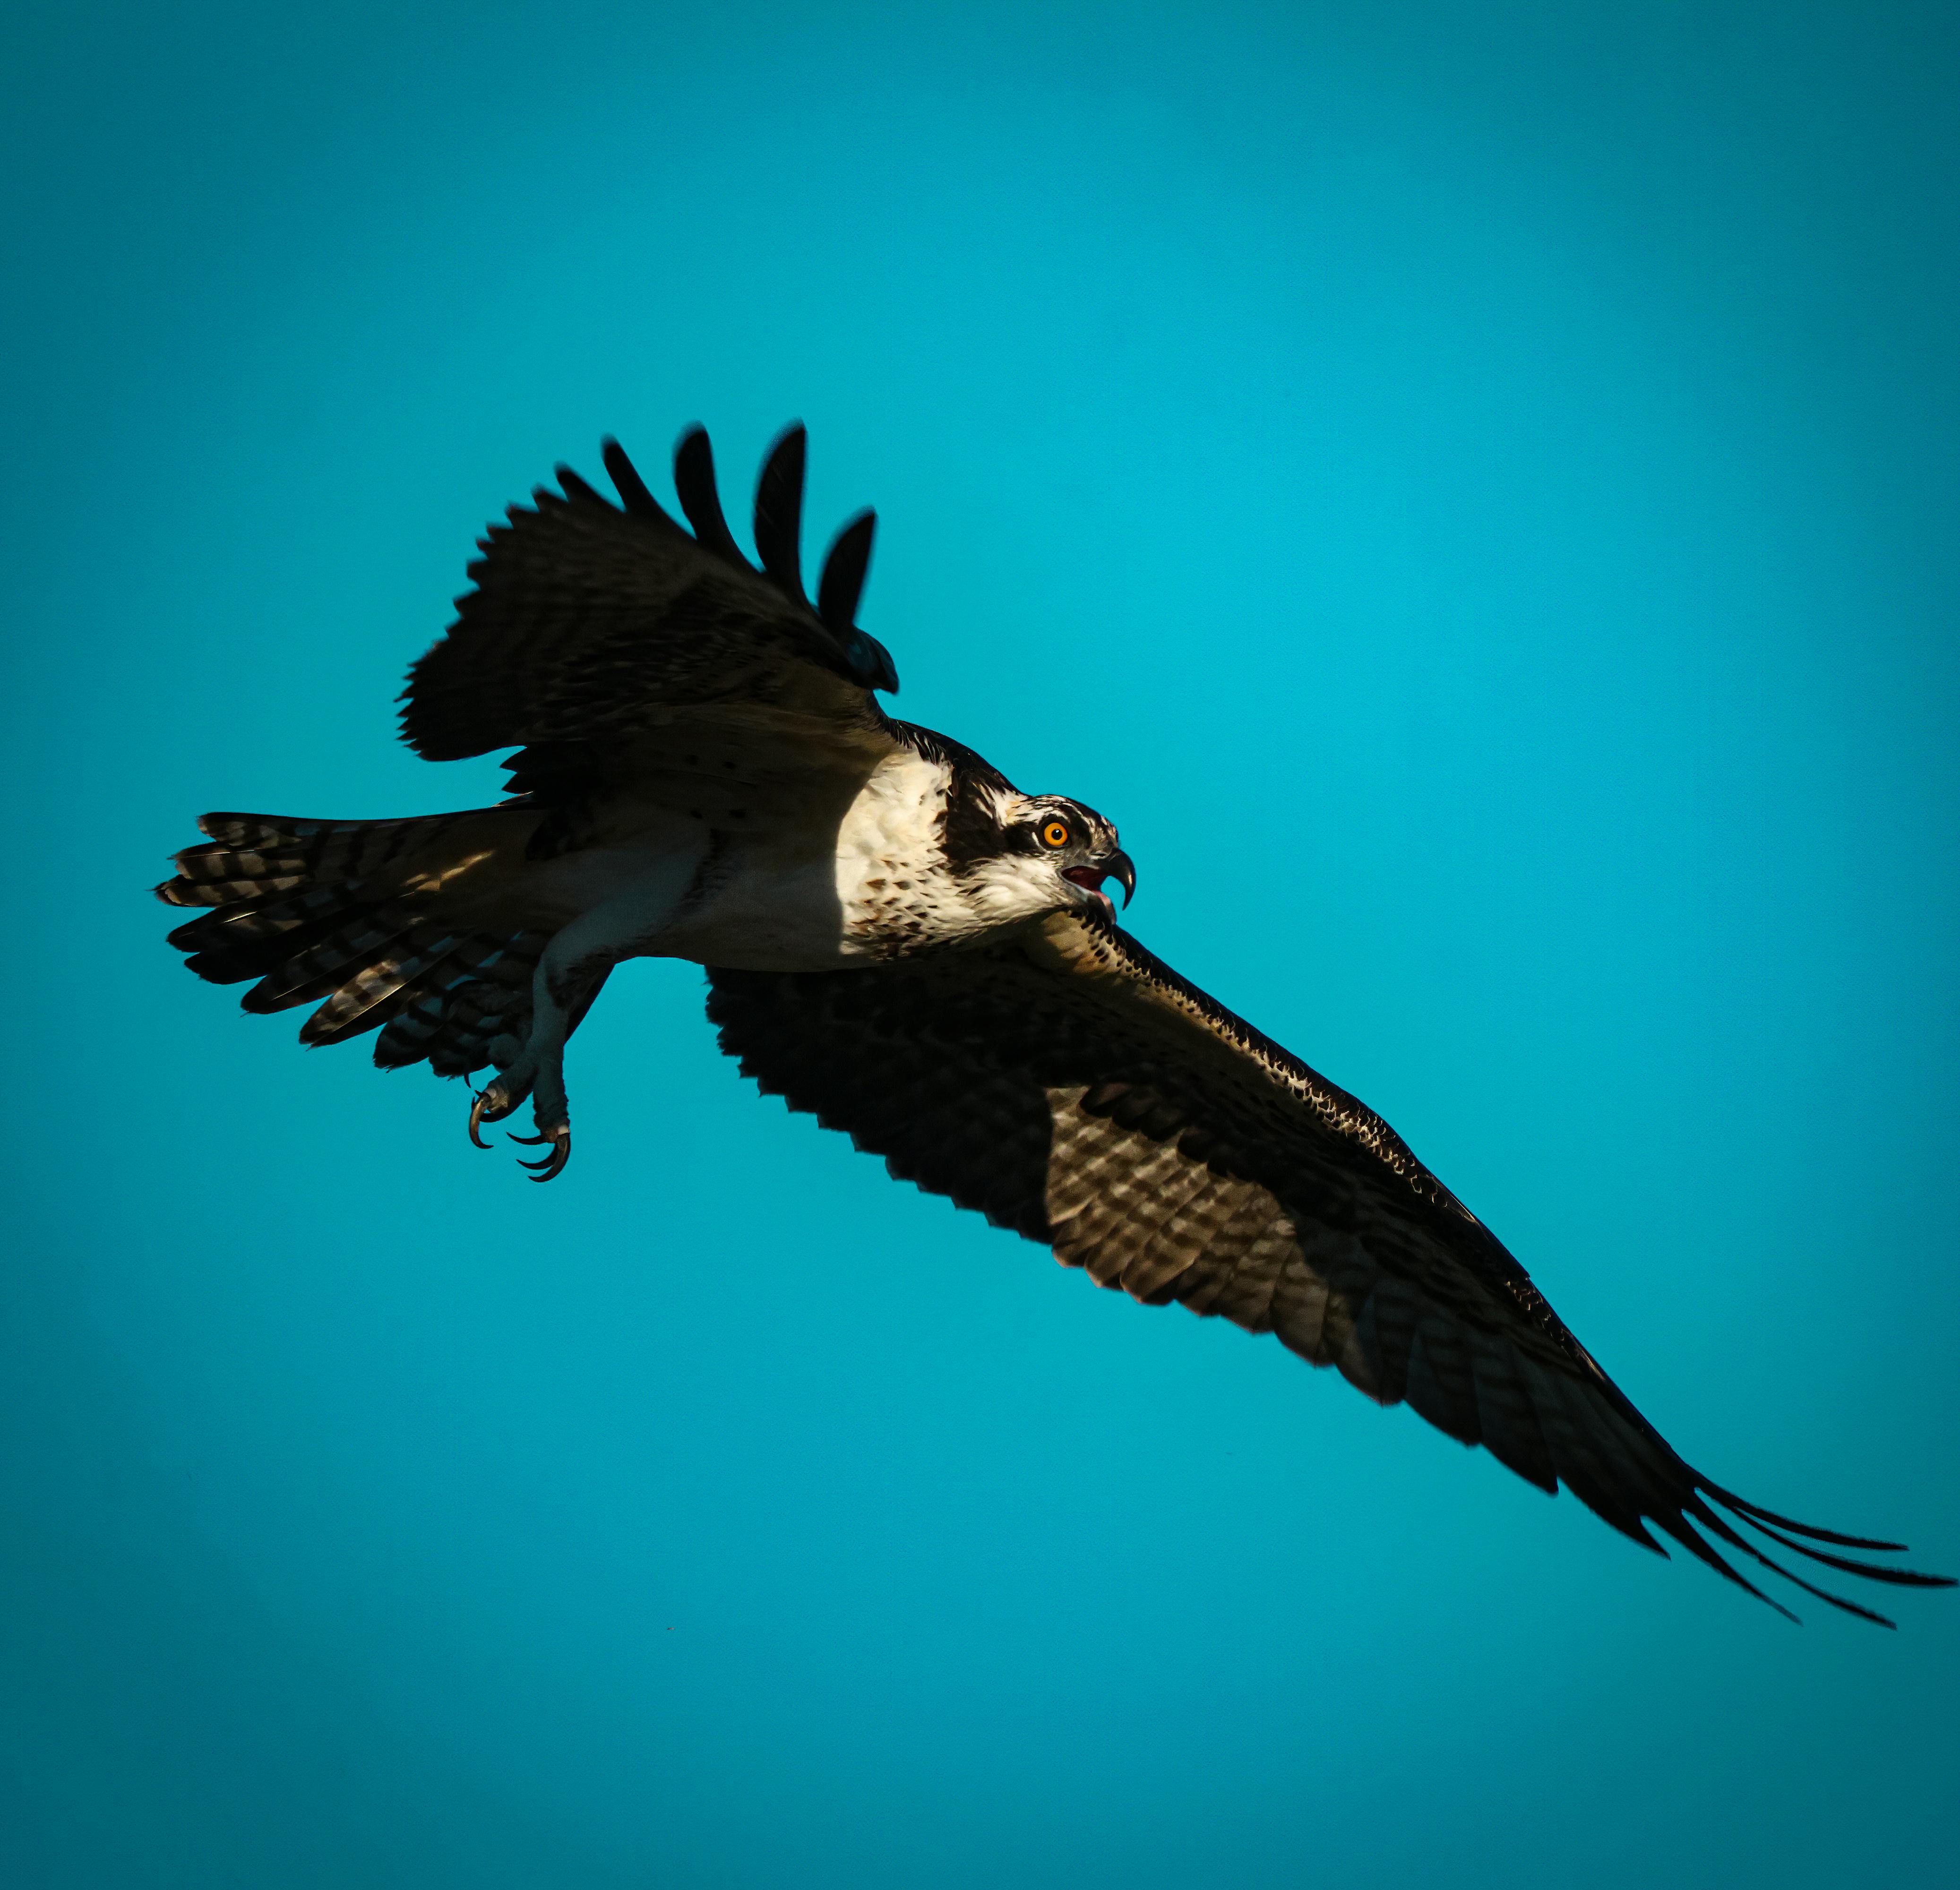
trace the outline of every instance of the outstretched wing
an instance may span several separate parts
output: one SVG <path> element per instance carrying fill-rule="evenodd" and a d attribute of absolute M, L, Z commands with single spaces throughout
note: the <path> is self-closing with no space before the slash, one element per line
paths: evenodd
<path fill-rule="evenodd" d="M 1117 929 L 1056 914 L 1009 943 L 832 973 L 786 975 L 712 969 L 708 1013 L 747 1076 L 886 1160 L 889 1171 L 1044 1244 L 1103 1285 L 1265 1332 L 1386 1405 L 1404 1401 L 1452 1437 L 1486 1446 L 1513 1471 L 1550 1492 L 1563 1483 L 1611 1525 L 1654 1549 L 1648 1521 L 1731 1580 L 1758 1594 L 1707 1536 L 1855 1615 L 1885 1618 L 1796 1577 L 1739 1532 L 1741 1524 L 1828 1567 L 1905 1586 L 1946 1585 L 1943 1579 L 1857 1561 L 1808 1544 L 1881 1552 L 1898 1546 L 1808 1528 L 1747 1503 L 1710 1482 L 1678 1457 L 1572 1336 L 1510 1252 L 1426 1169 L 1382 1119 L 1185 982 Z"/>
<path fill-rule="evenodd" d="M 806 435 L 794 425 L 775 443 L 758 483 L 754 528 L 761 571 L 742 556 L 721 512 L 707 434 L 695 428 L 676 451 L 675 484 L 692 535 L 662 510 L 616 441 L 604 442 L 604 460 L 623 504 L 615 507 L 568 468 L 558 469 L 562 494 L 542 487 L 489 530 L 469 572 L 476 587 L 457 600 L 457 621 L 411 670 L 402 719 L 403 737 L 425 759 L 447 761 L 508 747 L 526 748 L 513 787 L 665 764 L 705 730 L 810 750 L 814 759 L 839 750 L 876 756 L 892 746 L 871 692 L 898 687 L 889 654 L 853 622 L 870 552 L 875 517 L 862 512 L 840 533 L 827 557 L 814 606 L 802 590 L 799 548 Z"/>

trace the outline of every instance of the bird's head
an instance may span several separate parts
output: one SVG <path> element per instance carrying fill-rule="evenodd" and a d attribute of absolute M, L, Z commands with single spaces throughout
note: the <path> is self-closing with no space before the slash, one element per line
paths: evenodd
<path fill-rule="evenodd" d="M 1122 886 L 1127 905 L 1137 884 L 1134 864 L 1120 847 L 1115 826 L 1083 803 L 1061 797 L 1007 793 L 985 795 L 985 842 L 969 851 L 961 876 L 969 894 L 991 919 L 1006 921 L 1065 907 L 1087 908 L 1113 921 L 1115 906 L 1100 888 L 1111 879 Z"/>

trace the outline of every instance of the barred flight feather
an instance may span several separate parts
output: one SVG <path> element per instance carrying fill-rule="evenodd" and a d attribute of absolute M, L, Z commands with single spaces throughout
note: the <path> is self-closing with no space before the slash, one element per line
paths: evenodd
<path fill-rule="evenodd" d="M 402 734 L 419 754 L 450 760 L 499 749 L 558 744 L 561 766 L 602 778 L 605 762 L 594 745 L 658 733 L 677 704 L 799 702 L 799 713 L 822 714 L 827 740 L 848 729 L 864 741 L 897 746 L 870 692 L 897 687 L 889 654 L 865 632 L 813 608 L 802 591 L 799 552 L 804 436 L 794 428 L 778 441 L 759 481 L 756 514 L 759 571 L 741 555 L 721 511 L 706 434 L 691 430 L 676 448 L 674 481 L 692 538 L 659 508 L 616 441 L 603 450 L 624 506 L 615 507 L 577 474 L 561 473 L 562 492 L 542 487 L 485 534 L 450 630 L 414 665 L 403 699 Z M 843 560 L 827 596 L 835 609 L 868 553 L 869 531 L 841 538 L 832 555 Z"/>
<path fill-rule="evenodd" d="M 1732 1525 L 1748 1523 L 1783 1550 L 1844 1572 L 1911 1586 L 1943 1580 L 1817 1550 L 1704 1478 L 1670 1449 L 1567 1331 L 1520 1266 L 1377 1117 L 1178 978 L 1115 928 L 1061 916 L 995 948 L 924 955 L 864 970 L 794 975 L 711 969 L 710 1016 L 746 1075 L 885 1159 L 890 1172 L 1044 1243 L 1101 1285 L 1264 1332 L 1385 1404 L 1401 1402 L 1465 1444 L 1482 1443 L 1517 1475 L 1548 1492 L 1562 1485 L 1615 1529 L 1659 1552 L 1650 1524 L 1744 1590 L 1761 1592 L 1723 1549 L 1772 1569 L 1838 1607 L 1881 1620 L 1766 1556 Z"/>
<path fill-rule="evenodd" d="M 212 983 L 255 982 L 240 1002 L 247 1010 L 263 1013 L 318 1003 L 299 1033 L 303 1043 L 320 1047 L 379 1029 L 374 1058 L 383 1068 L 426 1061 L 441 1075 L 463 1076 L 489 1063 L 497 1037 L 528 1030 L 531 981 L 549 934 L 530 929 L 499 938 L 457 930 L 425 912 L 415 899 L 399 897 L 386 876 L 409 854 L 438 843 L 465 815 L 364 822 L 302 821 L 277 816 L 208 814 L 199 823 L 212 842 L 177 854 L 178 876 L 156 889 L 165 903 L 207 908 L 169 935 L 198 975 Z"/>

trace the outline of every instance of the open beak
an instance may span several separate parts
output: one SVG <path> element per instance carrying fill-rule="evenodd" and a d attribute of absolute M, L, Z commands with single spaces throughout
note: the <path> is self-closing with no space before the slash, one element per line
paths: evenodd
<path fill-rule="evenodd" d="M 1117 848 L 1092 865 L 1063 869 L 1063 877 L 1099 894 L 1104 879 L 1112 878 L 1123 888 L 1125 907 L 1134 896 L 1136 882 L 1135 866 L 1126 853 Z"/>

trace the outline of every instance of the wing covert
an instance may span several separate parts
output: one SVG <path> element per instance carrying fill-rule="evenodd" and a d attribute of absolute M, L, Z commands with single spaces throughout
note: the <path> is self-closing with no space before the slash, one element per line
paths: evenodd
<path fill-rule="evenodd" d="M 676 485 L 692 536 L 660 507 L 616 441 L 604 442 L 603 460 L 623 503 L 616 507 L 568 467 L 558 469 L 559 492 L 542 487 L 487 532 L 449 630 L 411 669 L 402 718 L 402 737 L 427 759 L 450 760 L 510 747 L 619 747 L 681 716 L 732 713 L 778 729 L 877 743 L 885 723 L 871 692 L 898 686 L 888 654 L 851 621 L 869 549 L 869 527 L 839 542 L 845 565 L 819 586 L 827 606 L 848 597 L 843 613 L 814 609 L 801 590 L 797 553 L 803 465 L 803 430 L 791 427 L 770 453 L 759 491 L 756 532 L 766 568 L 759 571 L 742 557 L 721 513 L 707 434 L 697 427 L 684 436 L 676 456 Z"/>

